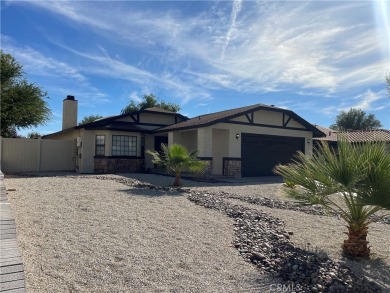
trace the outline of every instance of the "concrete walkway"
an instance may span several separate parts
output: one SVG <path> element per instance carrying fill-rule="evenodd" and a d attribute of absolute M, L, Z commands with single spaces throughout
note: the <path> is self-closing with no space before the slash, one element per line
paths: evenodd
<path fill-rule="evenodd" d="M 22 260 L 16 236 L 16 226 L 14 217 L 7 197 L 6 188 L 4 182 L 3 174 L 0 171 L 0 292 L 13 293 L 26 292 L 25 285 L 23 261 Z"/>

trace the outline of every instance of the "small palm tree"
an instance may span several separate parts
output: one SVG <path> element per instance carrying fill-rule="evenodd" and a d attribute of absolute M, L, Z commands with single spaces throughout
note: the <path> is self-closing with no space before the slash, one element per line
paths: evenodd
<path fill-rule="evenodd" d="M 152 162 L 155 164 L 166 168 L 168 173 L 173 173 L 175 176 L 174 186 L 181 186 L 180 177 L 183 171 L 189 171 L 193 172 L 197 174 L 201 174 L 205 171 L 207 166 L 207 162 L 201 161 L 197 159 L 197 152 L 190 153 L 184 146 L 177 144 L 168 147 L 164 144 L 161 144 L 162 153 L 160 153 L 155 150 L 147 150 L 147 153 L 152 156 Z"/>
<path fill-rule="evenodd" d="M 346 256 L 359 257 L 369 257 L 370 251 L 367 240 L 368 226 L 371 221 L 370 217 L 382 209 L 390 209 L 390 154 L 386 149 L 386 145 L 382 143 L 351 144 L 341 139 L 338 143 L 338 152 L 333 151 L 325 142 L 320 146 L 312 157 L 306 156 L 300 152 L 292 164 L 284 165 L 278 165 L 273 172 L 282 176 L 287 180 L 296 184 L 298 188 L 284 188 L 288 195 L 306 204 L 320 204 L 327 209 L 338 212 L 348 225 L 348 239 L 344 241 L 342 248 Z"/>

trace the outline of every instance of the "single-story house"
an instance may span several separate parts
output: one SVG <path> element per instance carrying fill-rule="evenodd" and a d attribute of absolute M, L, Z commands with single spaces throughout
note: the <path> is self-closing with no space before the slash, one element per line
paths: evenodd
<path fill-rule="evenodd" d="M 314 126 L 318 129 L 327 135 L 324 137 L 320 137 L 314 138 L 314 146 L 318 145 L 322 141 L 326 142 L 331 147 L 334 149 L 337 149 L 337 143 L 338 139 L 342 138 L 352 143 L 377 142 L 381 141 L 387 143 L 388 148 L 390 151 L 390 130 L 381 129 L 373 130 L 349 130 L 345 132 L 339 132 L 335 130 L 316 125 Z"/>
<path fill-rule="evenodd" d="M 44 136 L 43 138 L 75 140 L 75 171 L 83 173 L 110 173 L 151 171 L 154 167 L 150 157 L 145 155 L 145 149 L 153 149 L 160 150 L 161 142 L 169 145 L 176 144 L 181 144 L 191 151 L 197 150 L 199 158 L 209 162 L 209 175 L 238 176 L 236 177 L 273 175 L 272 170 L 277 163 L 288 163 L 298 150 L 310 155 L 313 148 L 313 138 L 325 136 L 320 130 L 290 110 L 262 104 L 258 104 L 199 116 L 190 119 L 180 114 L 157 108 L 150 108 L 128 114 L 106 117 L 87 124 L 77 125 L 77 100 L 72 96 L 68 96 L 63 103 L 63 127 L 61 131 Z"/>

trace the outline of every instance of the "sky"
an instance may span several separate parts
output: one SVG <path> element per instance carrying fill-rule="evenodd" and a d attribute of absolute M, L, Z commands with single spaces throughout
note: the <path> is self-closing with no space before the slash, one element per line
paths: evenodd
<path fill-rule="evenodd" d="M 293 111 L 311 123 L 327 127 L 333 123 L 337 114 L 354 107 L 376 115 L 386 129 L 390 129 L 390 99 L 385 84 L 385 77 L 390 71 L 390 4 L 389 0 L 365 1 L 198 1 L 1 1 L 1 50 L 10 54 L 22 65 L 28 80 L 38 85 L 48 93 L 47 101 L 52 112 L 52 120 L 45 125 L 19 131 L 23 136 L 32 131 L 45 134 L 62 130 L 62 101 L 68 95 L 74 95 L 79 102 L 78 121 L 87 115 L 115 116 L 132 100 L 138 102 L 144 94 L 152 93 L 163 100 L 181 105 L 180 113 L 189 117 L 260 103 L 285 108 Z"/>

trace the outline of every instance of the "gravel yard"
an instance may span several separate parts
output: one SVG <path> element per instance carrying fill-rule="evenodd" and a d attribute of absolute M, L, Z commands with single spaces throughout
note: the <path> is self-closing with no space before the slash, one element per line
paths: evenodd
<path fill-rule="evenodd" d="M 256 267 L 246 262 L 231 244 L 234 237 L 233 220 L 219 212 L 196 205 L 188 200 L 186 194 L 175 191 L 163 191 L 127 186 L 113 180 L 96 179 L 95 174 L 81 177 L 6 177 L 6 187 L 17 189 L 8 193 L 17 223 L 18 237 L 25 265 L 27 288 L 29 292 L 103 291 L 109 292 L 260 292 L 258 288 L 266 288 L 270 280 L 264 277 Z M 311 248 L 325 251 L 333 260 L 341 260 L 340 245 L 344 237 L 344 223 L 336 218 L 305 214 L 301 212 L 269 208 L 243 202 L 236 199 L 229 199 L 225 201 L 264 211 L 286 222 L 286 230 L 294 232 L 290 240 L 299 246 L 306 246 L 309 242 Z M 345 261 L 358 274 L 365 273 L 383 288 L 389 287 L 390 267 L 390 225 L 375 223 L 370 228 L 368 240 L 372 246 L 373 260 L 361 262 Z M 248 196 L 271 197 L 286 200 L 281 192 L 279 182 L 208 183 L 183 180 L 184 187 L 194 191 L 227 192 Z M 143 174 L 133 174 L 126 177 L 161 186 L 167 186 L 173 183 L 172 177 Z M 106 179 L 121 179 L 120 175 L 108 175 Z"/>

